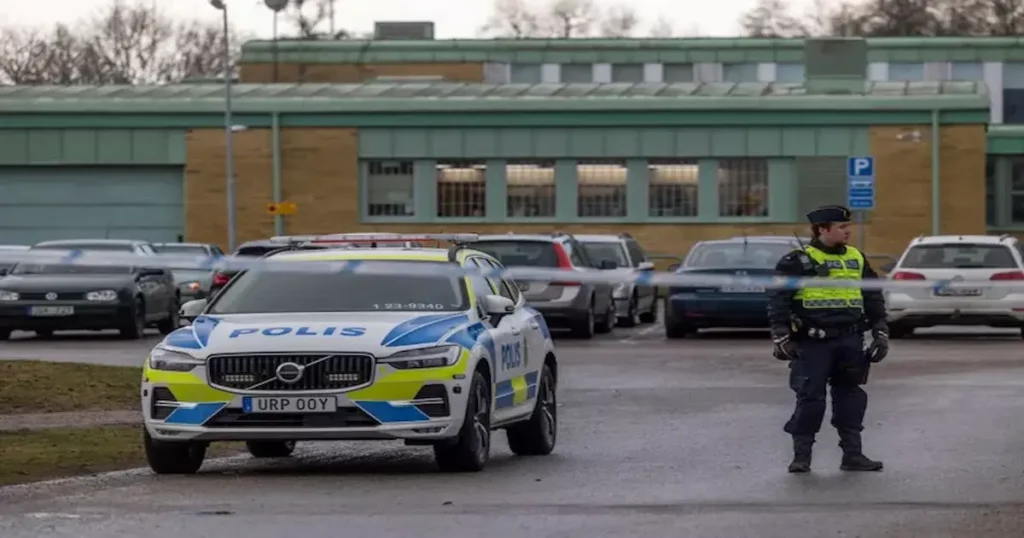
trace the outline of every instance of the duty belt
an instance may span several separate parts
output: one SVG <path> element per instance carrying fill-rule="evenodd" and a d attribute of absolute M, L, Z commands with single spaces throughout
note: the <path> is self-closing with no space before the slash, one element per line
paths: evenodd
<path fill-rule="evenodd" d="M 809 309 L 816 308 L 860 308 L 864 305 L 862 299 L 810 299 L 801 301 L 802 306 Z"/>
<path fill-rule="evenodd" d="M 811 339 L 826 339 L 837 338 L 844 335 L 860 333 L 864 330 L 860 323 L 851 326 L 823 328 L 817 327 L 809 327 L 805 326 L 801 328 L 798 334 Z"/>

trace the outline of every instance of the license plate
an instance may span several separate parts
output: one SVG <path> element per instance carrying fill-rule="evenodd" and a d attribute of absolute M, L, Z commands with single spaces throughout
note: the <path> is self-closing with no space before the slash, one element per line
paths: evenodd
<path fill-rule="evenodd" d="M 984 293 L 982 289 L 972 288 L 945 288 L 936 290 L 935 294 L 939 296 L 952 297 L 973 297 L 980 296 Z"/>
<path fill-rule="evenodd" d="M 242 404 L 244 413 L 333 413 L 337 411 L 337 400 L 335 396 L 310 396 L 268 397 L 244 396 Z"/>
<path fill-rule="evenodd" d="M 67 316 L 74 315 L 74 306 L 34 306 L 29 308 L 29 314 L 32 316 L 48 317 Z"/>
<path fill-rule="evenodd" d="M 754 286 L 726 286 L 721 288 L 722 293 L 765 293 L 765 287 Z"/>

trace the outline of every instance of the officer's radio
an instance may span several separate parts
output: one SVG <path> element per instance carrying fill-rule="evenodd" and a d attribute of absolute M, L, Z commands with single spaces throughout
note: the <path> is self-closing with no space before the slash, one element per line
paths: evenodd
<path fill-rule="evenodd" d="M 822 277 L 826 277 L 830 275 L 830 270 L 826 265 L 819 263 L 810 256 L 806 251 L 806 247 L 802 242 L 798 235 L 794 233 L 794 235 L 801 249 L 801 253 L 798 256 L 799 261 L 800 259 L 802 271 L 807 274 L 813 274 Z"/>

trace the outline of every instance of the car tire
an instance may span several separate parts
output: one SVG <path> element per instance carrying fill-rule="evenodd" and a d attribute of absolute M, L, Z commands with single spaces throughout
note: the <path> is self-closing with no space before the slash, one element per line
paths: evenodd
<path fill-rule="evenodd" d="M 488 381 L 478 369 L 473 375 L 469 390 L 464 420 L 458 435 L 455 439 L 435 444 L 433 448 L 437 465 L 442 472 L 479 472 L 484 468 L 489 460 L 491 444 L 491 405 L 492 401 Z"/>
<path fill-rule="evenodd" d="M 592 339 L 595 334 L 596 317 L 594 313 L 594 302 L 592 299 L 586 315 L 583 319 L 577 321 L 572 328 L 572 335 L 577 338 L 584 339 Z"/>
<path fill-rule="evenodd" d="M 48 339 L 53 337 L 54 331 L 50 330 L 36 330 L 35 333 L 37 338 L 44 339 Z"/>
<path fill-rule="evenodd" d="M 167 335 L 180 328 L 180 301 L 177 295 L 171 300 L 168 317 L 158 322 L 157 327 L 159 331 L 162 335 Z"/>
<path fill-rule="evenodd" d="M 9 329 L 0 329 L 0 341 L 5 341 L 9 340 L 12 333 L 13 332 Z"/>
<path fill-rule="evenodd" d="M 611 333 L 615 328 L 617 321 L 615 307 L 613 298 L 609 297 L 608 302 L 608 306 L 605 313 L 600 318 L 600 324 L 595 325 L 595 332 L 601 334 Z"/>
<path fill-rule="evenodd" d="M 141 297 L 137 297 L 132 310 L 132 321 L 118 329 L 122 338 L 136 340 L 143 338 L 146 326 L 145 313 L 145 304 Z"/>
<path fill-rule="evenodd" d="M 148 431 L 144 429 L 144 448 L 147 461 L 151 469 L 158 474 L 195 474 L 201 467 L 205 458 L 207 447 L 207 443 L 185 442 L 165 442 L 152 439 Z"/>
<path fill-rule="evenodd" d="M 684 324 L 678 322 L 666 321 L 665 326 L 666 337 L 669 339 L 679 339 L 684 338 L 687 336 L 692 336 L 696 334 L 697 330 Z"/>
<path fill-rule="evenodd" d="M 913 334 L 915 329 L 914 327 L 908 327 L 901 325 L 894 324 L 889 326 L 889 336 L 893 339 L 897 339 L 904 338 Z"/>
<path fill-rule="evenodd" d="M 291 456 L 297 443 L 293 440 L 287 441 L 246 441 L 246 447 L 250 454 L 255 458 L 283 458 Z"/>
<path fill-rule="evenodd" d="M 511 426 L 506 430 L 509 449 L 518 456 L 541 456 L 548 455 L 554 450 L 557 440 L 558 423 L 557 418 L 557 388 L 553 373 L 546 363 L 541 371 L 535 408 L 531 416 L 527 421 Z"/>
<path fill-rule="evenodd" d="M 622 327 L 634 327 L 640 324 L 641 320 L 638 310 L 638 300 L 635 294 L 630 298 L 630 302 L 627 311 L 627 315 L 619 321 Z"/>
<path fill-rule="evenodd" d="M 656 323 L 658 319 L 658 299 L 656 295 L 652 300 L 650 310 L 640 315 L 639 321 L 645 324 Z"/>

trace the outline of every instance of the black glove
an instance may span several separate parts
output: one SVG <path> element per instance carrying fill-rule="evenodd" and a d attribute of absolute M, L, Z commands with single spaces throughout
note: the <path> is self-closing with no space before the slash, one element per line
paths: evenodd
<path fill-rule="evenodd" d="M 872 327 L 872 336 L 873 340 L 866 352 L 869 361 L 873 363 L 879 363 L 887 356 L 889 349 L 889 333 L 887 325 L 883 322 L 879 322 Z"/>
<path fill-rule="evenodd" d="M 790 330 L 783 328 L 776 328 L 772 330 L 772 338 L 774 347 L 773 356 L 777 359 L 783 361 L 799 360 L 799 351 L 796 343 L 792 341 Z"/>

